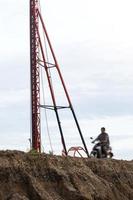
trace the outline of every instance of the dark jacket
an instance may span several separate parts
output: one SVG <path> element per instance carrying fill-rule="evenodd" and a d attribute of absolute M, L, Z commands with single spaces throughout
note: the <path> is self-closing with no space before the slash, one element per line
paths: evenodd
<path fill-rule="evenodd" d="M 103 143 L 107 145 L 110 145 L 109 135 L 106 133 L 102 133 L 94 140 L 97 141 L 101 141 L 99 142 Z"/>

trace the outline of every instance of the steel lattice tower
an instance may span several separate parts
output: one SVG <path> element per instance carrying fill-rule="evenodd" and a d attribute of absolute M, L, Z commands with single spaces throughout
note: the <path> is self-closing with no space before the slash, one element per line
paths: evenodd
<path fill-rule="evenodd" d="M 31 101 L 32 119 L 32 148 L 38 151 L 42 150 L 41 149 L 41 146 L 40 141 L 41 143 L 40 134 L 41 129 L 40 124 L 40 78 L 39 69 L 39 65 L 37 61 L 39 49 L 38 33 L 37 32 L 39 19 L 38 18 L 38 0 L 30 0 L 30 54 L 31 72 Z"/>
<path fill-rule="evenodd" d="M 30 50 L 31 80 L 31 117 L 32 123 L 31 121 L 32 127 L 31 125 L 32 131 L 32 148 L 39 152 L 41 151 L 41 123 L 40 108 L 49 109 L 50 109 L 56 112 L 55 113 L 58 125 L 62 143 L 65 154 L 67 155 L 67 150 L 63 133 L 63 130 L 60 121 L 59 109 L 68 109 L 72 112 L 73 118 L 77 127 L 80 136 L 85 150 L 87 154 L 88 157 L 89 155 L 86 144 L 79 125 L 75 112 L 72 104 L 63 78 L 60 69 L 55 55 L 46 29 L 41 13 L 39 9 L 39 0 L 30 0 Z M 51 80 L 51 77 L 49 71 L 53 69 L 51 68 L 55 68 L 58 74 L 60 80 L 63 87 L 66 98 L 67 101 L 69 106 L 57 106 L 56 98 L 55 95 Z M 40 105 L 40 73 L 39 69 L 41 65 L 45 70 L 48 83 L 52 101 L 53 104 L 49 106 L 47 105 Z M 48 63 L 46 57 L 45 51 L 44 50 L 40 32 L 39 29 L 39 22 L 42 27 L 44 33 L 53 59 L 53 63 Z M 39 59 L 39 53 L 41 53 L 41 62 Z"/>

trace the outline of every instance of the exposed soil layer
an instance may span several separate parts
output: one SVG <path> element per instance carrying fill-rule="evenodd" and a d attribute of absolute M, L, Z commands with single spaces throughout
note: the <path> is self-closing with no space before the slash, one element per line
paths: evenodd
<path fill-rule="evenodd" d="M 0 200 L 133 200 L 133 161 L 107 160 L 72 158 L 69 157 L 65 158 L 61 157 L 42 154 L 36 154 L 26 153 L 15 151 L 8 151 L 4 152 L 0 152 Z"/>

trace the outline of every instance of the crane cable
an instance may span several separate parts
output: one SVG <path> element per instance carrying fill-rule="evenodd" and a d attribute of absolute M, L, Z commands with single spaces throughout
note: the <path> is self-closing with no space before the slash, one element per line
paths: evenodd
<path fill-rule="evenodd" d="M 51 148 L 51 152 L 53 153 L 53 149 L 50 133 L 48 120 L 47 111 L 45 108 L 45 113 L 46 127 L 49 140 L 50 148 Z M 43 73 L 43 69 L 42 66 L 40 71 L 41 73 L 41 78 L 42 92 L 42 96 L 44 105 L 46 105 L 46 99 L 45 101 L 46 97 L 45 99 L 44 86 Z M 39 9 L 41 13 L 41 9 L 40 0 L 39 2 L 39 6 L 38 4 L 39 8 Z M 48 55 L 47 50 L 46 50 L 46 55 L 48 61 Z M 46 49 L 46 44 L 45 40 L 44 38 L 45 48 Z M 40 50 L 39 53 L 40 55 Z"/>
<path fill-rule="evenodd" d="M 44 113 L 45 113 L 46 127 L 48 135 L 50 147 L 51 149 L 52 154 L 53 152 L 53 148 L 50 134 L 49 126 L 47 112 L 45 108 Z M 43 74 L 43 70 L 41 66 L 41 77 L 42 91 L 42 96 L 44 105 L 46 105 L 46 100 L 45 102 L 46 97 L 45 99 L 44 87 Z"/>

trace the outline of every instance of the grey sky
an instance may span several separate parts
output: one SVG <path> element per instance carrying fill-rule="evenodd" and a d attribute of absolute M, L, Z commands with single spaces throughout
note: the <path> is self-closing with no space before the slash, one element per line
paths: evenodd
<path fill-rule="evenodd" d="M 58 1 L 50 0 L 41 0 L 42 10 L 46 25 L 65 79 L 72 98 L 75 109 L 80 120 L 83 131 L 87 140 L 87 144 L 90 145 L 89 141 L 89 137 L 98 134 L 100 126 L 106 126 L 111 136 L 114 150 L 117 158 L 125 158 L 132 159 L 133 155 L 127 153 L 132 151 L 133 131 L 133 86 L 133 26 L 132 24 L 133 14 L 132 10 L 133 4 L 132 0 L 93 0 L 95 1 L 87 0 L 56 0 Z M 0 25 L 1 23 L 0 42 L 1 46 L 0 51 L 0 100 L 1 140 L 0 142 L 1 148 L 14 148 L 27 150 L 28 146 L 28 141 L 30 129 L 29 126 L 29 25 L 28 0 L 11 0 L 1 0 L 0 13 Z M 66 130 L 70 130 L 71 125 L 71 121 L 65 119 Z M 122 156 L 123 150 L 123 145 L 126 145 L 127 150 Z M 52 132 L 55 126 L 54 120 L 51 126 Z M 47 145 L 46 141 L 43 146 Z M 43 138 L 45 141 L 45 134 Z"/>

